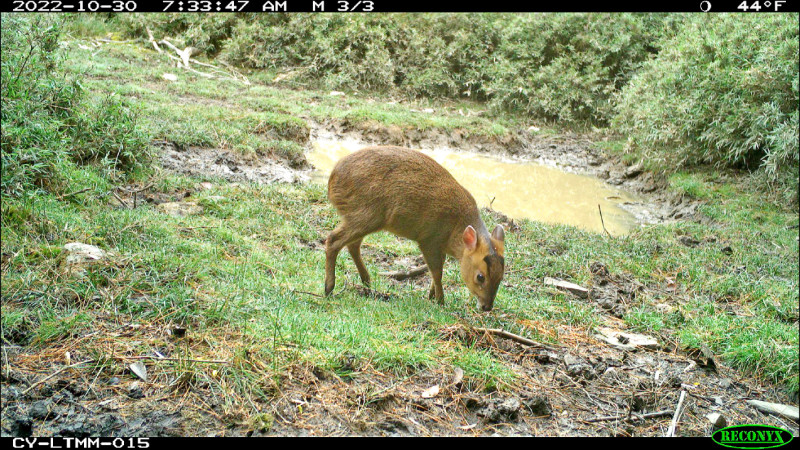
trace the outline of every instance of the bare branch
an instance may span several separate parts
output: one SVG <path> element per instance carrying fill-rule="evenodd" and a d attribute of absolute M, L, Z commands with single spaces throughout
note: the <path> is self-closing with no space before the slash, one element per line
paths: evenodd
<path fill-rule="evenodd" d="M 542 348 L 548 350 L 552 351 L 556 351 L 558 349 L 537 342 L 521 336 L 511 333 L 502 329 L 497 329 L 481 328 L 477 327 L 473 329 L 480 332 L 492 334 L 508 339 L 518 342 L 525 345 Z"/>
<path fill-rule="evenodd" d="M 389 277 L 394 279 L 400 281 L 410 278 L 416 277 L 428 272 L 428 268 L 426 264 L 421 266 L 407 271 L 387 272 L 380 272 L 379 275 Z"/>

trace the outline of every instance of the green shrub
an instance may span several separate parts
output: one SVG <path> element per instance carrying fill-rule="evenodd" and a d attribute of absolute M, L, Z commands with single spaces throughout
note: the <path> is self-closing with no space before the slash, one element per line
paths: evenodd
<path fill-rule="evenodd" d="M 73 160 L 81 164 L 100 163 L 107 167 L 127 171 L 134 169 L 150 158 L 149 137 L 139 124 L 137 110 L 126 100 L 113 95 L 96 102 L 87 102 L 73 117 L 70 136 L 74 150 L 71 154 Z"/>
<path fill-rule="evenodd" d="M 40 15 L 19 15 L 5 14 L 0 17 L 2 33 L 2 82 L 0 86 L 2 102 L 2 136 L 0 143 L 2 150 L 2 192 L 8 194 L 17 194 L 33 186 L 46 187 L 52 184 L 59 167 L 69 162 L 63 143 L 67 138 L 63 125 L 81 95 L 77 85 L 59 77 L 54 73 L 60 62 L 61 54 L 57 48 L 62 23 L 52 16 Z"/>
<path fill-rule="evenodd" d="M 385 90 L 393 85 L 394 73 L 391 49 L 398 40 L 397 26 L 385 15 L 356 16 L 337 14 L 295 14 L 286 16 L 281 21 L 261 16 L 239 22 L 221 56 L 232 62 L 254 68 L 301 68 L 303 80 L 313 82 L 314 86 L 335 89 L 358 90 L 362 89 Z"/>
<path fill-rule="evenodd" d="M 615 122 L 621 131 L 629 136 L 629 149 L 642 154 L 652 168 L 668 170 L 687 165 L 702 164 L 763 170 L 769 179 L 793 186 L 795 199 L 797 195 L 798 152 L 798 14 L 751 16 L 721 14 L 694 16 L 676 36 L 666 38 L 657 57 L 646 63 L 621 93 Z"/>
<path fill-rule="evenodd" d="M 136 116 L 123 100 L 110 98 L 98 103 L 85 100 L 78 81 L 66 79 L 59 70 L 63 55 L 59 46 L 65 18 L 47 15 L 2 15 L 2 22 L 2 136 L 0 143 L 2 150 L 2 193 L 16 196 L 33 189 L 56 191 L 65 185 L 64 175 L 77 163 L 104 162 L 115 169 L 128 170 L 146 161 L 149 156 L 149 138 L 136 124 Z"/>
<path fill-rule="evenodd" d="M 405 41 L 396 52 L 396 84 L 403 91 L 414 96 L 458 98 L 462 97 L 483 100 L 487 99 L 485 87 L 490 78 L 488 69 L 493 63 L 492 56 L 501 39 L 501 25 L 505 16 L 494 14 L 432 14 L 430 15 L 406 15 L 396 18 L 402 29 L 410 31 Z"/>
<path fill-rule="evenodd" d="M 613 112 L 613 96 L 629 79 L 634 69 L 652 53 L 655 30 L 662 34 L 660 17 L 628 14 L 535 14 L 512 16 L 504 23 L 500 46 L 494 54 L 496 62 L 488 67 L 490 81 L 486 88 L 492 104 L 501 108 L 563 123 L 580 123 L 606 124 Z"/>
<path fill-rule="evenodd" d="M 147 37 L 147 27 L 156 39 L 167 39 L 175 45 L 182 48 L 189 45 L 193 46 L 205 54 L 213 56 L 220 52 L 225 42 L 231 37 L 233 28 L 239 21 L 243 14 L 123 14 L 113 17 L 120 23 L 120 27 L 130 36 L 139 37 Z"/>

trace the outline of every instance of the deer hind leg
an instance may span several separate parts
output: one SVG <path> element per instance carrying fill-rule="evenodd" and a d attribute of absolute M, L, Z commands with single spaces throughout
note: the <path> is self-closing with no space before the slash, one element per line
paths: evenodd
<path fill-rule="evenodd" d="M 377 230 L 378 226 L 358 226 L 362 224 L 344 222 L 331 232 L 326 241 L 326 261 L 325 284 L 325 295 L 329 295 L 333 291 L 335 284 L 335 268 L 337 256 L 342 248 L 347 246 L 355 262 L 362 280 L 367 285 L 369 285 L 369 274 L 364 265 L 360 255 L 360 245 L 363 237 Z"/>
<path fill-rule="evenodd" d="M 371 286 L 370 285 L 370 275 L 363 262 L 361 255 L 360 249 L 362 242 L 363 238 L 360 238 L 348 244 L 347 245 L 348 250 L 356 266 L 363 284 L 367 287 Z"/>

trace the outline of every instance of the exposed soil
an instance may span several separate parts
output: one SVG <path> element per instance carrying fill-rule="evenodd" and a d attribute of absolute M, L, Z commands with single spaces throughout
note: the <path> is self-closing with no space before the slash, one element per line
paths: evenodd
<path fill-rule="evenodd" d="M 308 170 L 301 170 L 308 167 L 303 155 L 288 155 L 284 157 L 280 157 L 273 154 L 244 154 L 234 151 L 222 149 L 191 147 L 183 148 L 170 143 L 163 143 L 160 161 L 164 168 L 187 175 L 209 178 L 218 178 L 234 182 L 253 182 L 267 184 L 275 182 L 303 182 L 309 180 Z"/>
<path fill-rule="evenodd" d="M 705 349 L 676 348 L 674 335 L 658 335 L 658 349 L 622 350 L 563 324 L 558 330 L 544 329 L 535 323 L 523 324 L 544 336 L 558 336 L 561 347 L 550 349 L 528 346 L 462 326 L 434 329 L 428 322 L 414 326 L 437 333 L 443 346 L 460 341 L 488 350 L 516 373 L 519 388 L 490 390 L 451 367 L 421 370 L 406 378 L 381 373 L 365 362 L 345 354 L 337 374 L 317 367 L 295 366 L 275 385 L 271 402 L 232 405 L 216 394 L 213 382 L 200 378 L 188 380 L 157 377 L 145 383 L 128 371 L 108 378 L 96 370 L 66 368 L 63 353 L 55 350 L 46 355 L 23 345 L 3 345 L 1 366 L 2 436 L 97 436 L 316 435 L 423 436 L 436 435 L 661 436 L 666 432 L 682 390 L 688 393 L 678 427 L 679 436 L 708 436 L 713 428 L 706 415 L 718 411 L 732 424 L 759 423 L 779 426 L 798 434 L 798 425 L 788 419 L 762 414 L 745 403 L 746 398 L 785 403 L 793 402 L 782 391 L 723 366 Z M 601 154 L 587 138 L 569 136 L 541 138 L 521 132 L 499 140 L 470 136 L 458 131 L 425 133 L 369 124 L 336 123 L 314 128 L 312 133 L 333 132 L 371 142 L 412 146 L 442 146 L 504 154 L 560 167 L 565 170 L 596 175 L 643 196 L 654 205 L 643 221 L 700 219 L 693 201 L 664 194 L 662 181 Z M 266 183 L 278 181 L 299 182 L 307 180 L 309 171 L 299 159 L 293 162 L 270 155 L 242 156 L 226 150 L 165 146 L 161 159 L 165 168 L 189 175 Z M 675 286 L 646 286 L 623 274 L 611 273 L 600 260 L 591 265 L 593 276 L 588 299 L 607 328 L 625 329 L 619 318 L 634 298 L 644 290 L 673 290 Z M 96 333 L 138 340 L 163 339 L 162 331 L 121 328 L 99 321 Z M 421 265 L 421 258 L 401 259 L 366 247 L 366 256 L 388 271 Z M 180 192 L 165 194 L 144 192 L 141 199 L 155 203 L 175 202 L 192 193 Z M 429 285 L 428 275 L 395 282 L 412 283 L 423 289 Z M 173 341 L 158 350 L 169 358 Z M 91 356 L 72 354 L 71 365 Z M 320 249 L 320 240 L 305 244 Z M 661 413 L 652 418 L 638 417 L 650 413 Z M 130 203 L 130 193 L 119 198 Z M 253 406 L 262 412 L 253 418 Z M 364 291 L 363 296 L 381 293 Z"/>

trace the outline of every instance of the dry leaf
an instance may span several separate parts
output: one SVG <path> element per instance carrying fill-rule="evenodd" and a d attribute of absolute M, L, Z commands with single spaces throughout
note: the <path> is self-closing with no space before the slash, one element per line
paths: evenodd
<path fill-rule="evenodd" d="M 132 372 L 145 382 L 147 382 L 147 375 L 146 366 L 142 362 L 138 361 L 133 363 L 129 366 Z"/>
<path fill-rule="evenodd" d="M 436 396 L 439 392 L 439 386 L 438 384 L 429 388 L 422 392 L 421 397 L 424 398 L 431 398 Z"/>
<path fill-rule="evenodd" d="M 455 367 L 454 372 L 455 372 L 454 377 L 452 384 L 456 385 L 460 384 L 463 379 L 464 374 L 463 370 L 459 367 Z"/>

